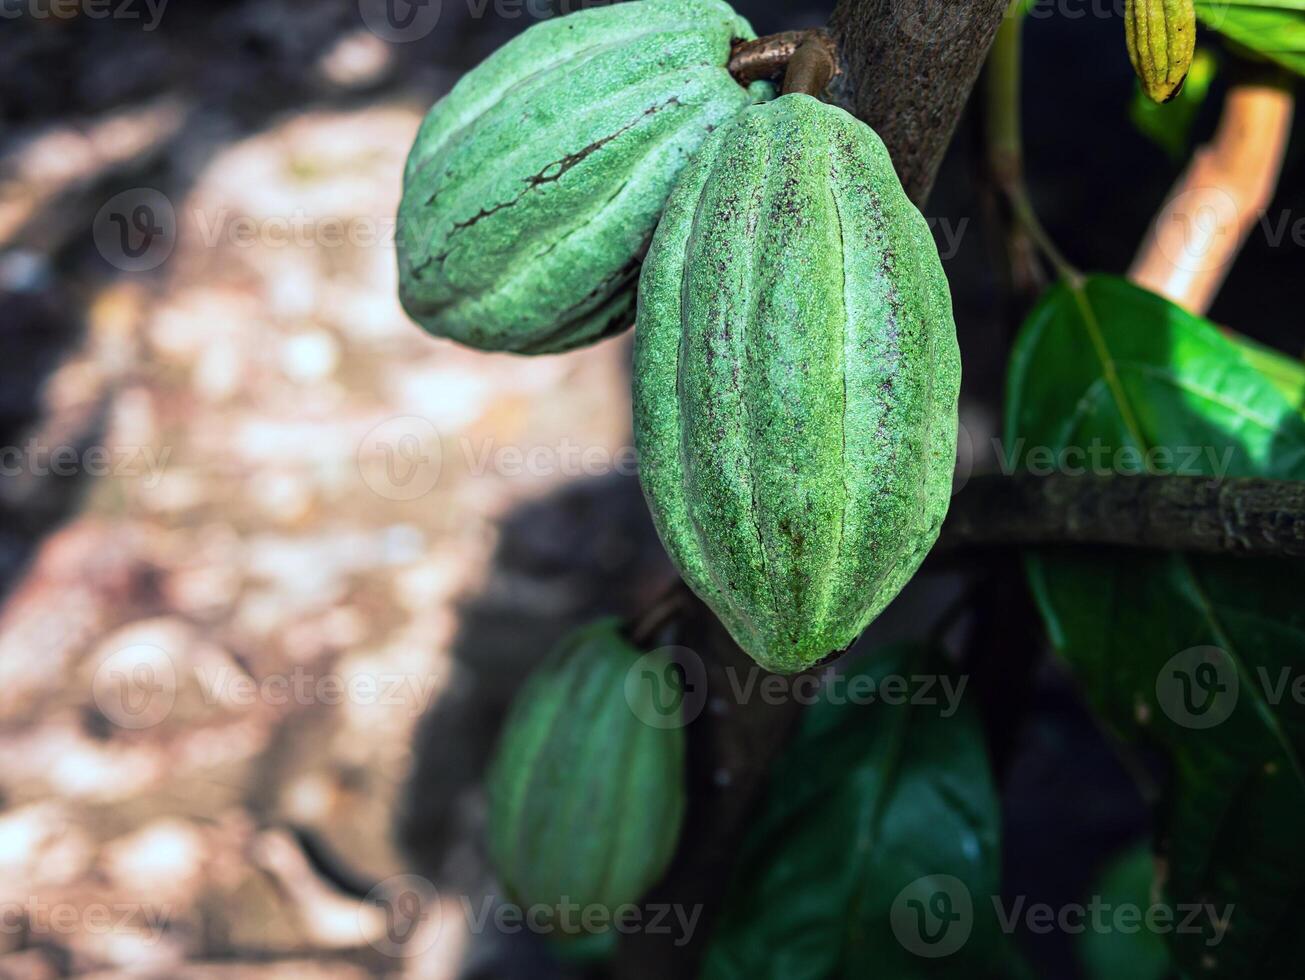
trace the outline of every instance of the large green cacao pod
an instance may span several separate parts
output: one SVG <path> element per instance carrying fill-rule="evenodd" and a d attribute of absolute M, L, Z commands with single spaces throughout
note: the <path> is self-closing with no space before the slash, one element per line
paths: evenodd
<path fill-rule="evenodd" d="M 631 673 L 651 671 L 661 678 L 667 665 L 654 654 L 645 658 L 622 637 L 615 619 L 604 619 L 568 634 L 527 681 L 515 699 L 488 774 L 488 842 L 491 858 L 511 898 L 523 906 L 557 907 L 564 902 L 608 911 L 637 900 L 661 875 L 676 848 L 685 805 L 685 741 L 678 715 L 671 716 L 654 699 L 656 692 Z"/>
<path fill-rule="evenodd" d="M 707 134 L 754 99 L 725 69 L 733 40 L 754 37 L 749 24 L 721 0 L 633 0 L 612 6 L 585 10 L 534 25 L 467 74 L 424 119 L 407 163 L 397 229 L 401 301 L 409 314 L 429 331 L 481 349 L 539 353 L 563 351 L 632 325 L 638 266 L 676 176 Z M 773 91 L 763 82 L 752 87 L 759 97 Z"/>
<path fill-rule="evenodd" d="M 926 221 L 905 196 L 883 143 L 871 129 L 838 108 L 795 93 L 744 111 L 705 143 L 672 194 L 641 274 L 635 351 L 635 431 L 643 486 L 663 542 L 689 585 L 710 605 L 743 649 L 768 670 L 794 673 L 848 646 L 911 577 L 934 541 L 948 506 L 955 453 L 960 366 L 948 287 Z"/>

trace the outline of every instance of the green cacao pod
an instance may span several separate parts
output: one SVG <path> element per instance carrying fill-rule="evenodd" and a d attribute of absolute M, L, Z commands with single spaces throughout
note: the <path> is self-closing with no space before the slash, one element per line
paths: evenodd
<path fill-rule="evenodd" d="M 726 70 L 732 40 L 754 37 L 749 24 L 721 0 L 635 0 L 581 11 L 532 26 L 461 79 L 424 119 L 407 162 L 397 230 L 400 298 L 409 315 L 429 331 L 481 349 L 533 353 L 557 352 L 588 343 L 632 324 L 635 286 L 641 259 L 676 176 L 708 132 L 756 98 L 774 93 L 767 83 L 742 88 Z"/>
<path fill-rule="evenodd" d="M 1196 20 L 1193 0 L 1125 0 L 1125 27 L 1127 48 L 1132 65 L 1147 96 L 1157 103 L 1167 102 L 1179 92 L 1191 66 L 1195 54 Z"/>
<path fill-rule="evenodd" d="M 525 683 L 515 699 L 487 776 L 489 854 L 511 898 L 526 907 L 597 909 L 598 921 L 618 906 L 637 901 L 661 875 L 676 848 L 685 805 L 685 742 L 678 716 L 669 717 L 646 684 L 626 682 L 642 655 L 622 637 L 615 619 L 603 619 L 569 634 Z M 551 935 L 564 940 L 585 939 L 559 921 Z M 667 665 L 651 655 L 641 666 L 660 675 Z"/>
<path fill-rule="evenodd" d="M 668 202 L 641 276 L 635 350 L 635 434 L 643 486 L 664 545 L 684 577 L 755 661 L 775 672 L 796 672 L 848 646 L 907 582 L 936 538 L 949 503 L 955 452 L 960 368 L 948 286 L 927 223 L 904 194 L 884 145 L 872 130 L 843 111 L 799 93 L 745 110 L 705 142 Z"/>

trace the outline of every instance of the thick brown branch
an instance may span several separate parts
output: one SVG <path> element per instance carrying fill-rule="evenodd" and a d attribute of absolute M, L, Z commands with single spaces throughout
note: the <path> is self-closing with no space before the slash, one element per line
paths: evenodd
<path fill-rule="evenodd" d="M 983 476 L 972 478 L 954 500 L 939 543 L 939 549 L 975 545 L 1094 544 L 1256 557 L 1305 557 L 1305 483 L 1252 478 L 1217 480 L 1200 476 L 1055 475 L 1043 477 L 1023 474 L 1012 476 Z"/>
<path fill-rule="evenodd" d="M 829 24 L 839 50 L 843 69 L 831 88 L 835 101 L 873 127 L 886 144 L 906 192 L 918 206 L 925 202 L 953 131 L 1000 24 L 1009 0 L 839 0 Z"/>

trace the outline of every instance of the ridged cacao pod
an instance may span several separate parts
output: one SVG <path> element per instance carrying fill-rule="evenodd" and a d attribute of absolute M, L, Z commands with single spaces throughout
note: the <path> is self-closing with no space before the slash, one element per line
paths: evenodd
<path fill-rule="evenodd" d="M 1179 92 L 1191 66 L 1195 52 L 1196 20 L 1193 0 L 1125 0 L 1125 19 L 1126 42 L 1130 60 L 1146 95 L 1157 103 L 1167 102 Z"/>
<path fill-rule="evenodd" d="M 733 40 L 754 37 L 749 24 L 721 0 L 635 0 L 581 11 L 532 26 L 465 76 L 425 117 L 407 162 L 397 232 L 401 301 L 410 316 L 431 332 L 482 349 L 534 353 L 558 352 L 588 343 L 632 324 L 635 286 L 641 259 L 676 176 L 707 134 L 755 99 L 725 69 Z M 752 87 L 756 98 L 773 93 L 767 82 Z"/>
<path fill-rule="evenodd" d="M 955 453 L 960 367 L 948 287 L 927 223 L 904 193 L 883 143 L 871 129 L 841 110 L 799 93 L 745 110 L 703 144 L 669 201 L 642 271 L 635 345 L 635 434 L 644 489 L 662 540 L 683 576 L 754 659 L 773 672 L 796 672 L 848 646 L 908 581 L 935 540 L 949 503 Z"/>
<path fill-rule="evenodd" d="M 654 698 L 657 692 L 629 675 L 642 655 L 621 636 L 616 619 L 604 619 L 568 634 L 525 683 L 515 699 L 487 776 L 489 853 L 511 898 L 523 906 L 559 907 L 563 903 L 608 910 L 638 900 L 661 875 L 676 848 L 685 805 L 685 746 L 683 729 Z M 641 666 L 662 677 L 667 664 L 652 655 Z M 561 940 L 584 938 L 553 932 Z"/>

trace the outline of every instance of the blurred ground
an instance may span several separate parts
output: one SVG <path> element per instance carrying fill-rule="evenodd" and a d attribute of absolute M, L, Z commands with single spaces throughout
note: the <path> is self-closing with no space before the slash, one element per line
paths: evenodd
<path fill-rule="evenodd" d="M 185 978 L 541 975 L 533 949 L 469 926 L 465 905 L 494 892 L 478 850 L 479 773 L 505 703 L 526 669 L 569 623 L 599 611 L 634 611 L 668 575 L 631 474 L 627 337 L 561 358 L 524 359 L 478 354 L 426 338 L 397 308 L 392 237 L 402 160 L 423 111 L 461 72 L 529 21 L 523 6 L 444 3 L 437 30 L 398 40 L 377 34 L 370 3 L 268 0 L 166 7 L 155 30 L 130 20 L 21 16 L 1 24 L 0 283 L 0 607 L 0 978 L 139 975 Z M 1089 858 L 1137 834 L 1135 801 L 1061 679 L 1051 675 L 1031 735 L 1010 766 L 1010 863 L 1022 894 L 1075 896 Z M 1084 86 L 1090 112 L 1030 111 L 1030 167 L 1050 225 L 1081 264 L 1121 269 L 1173 171 L 1154 162 L 1121 186 L 1121 161 L 1149 151 L 1131 134 L 1094 146 L 1099 170 L 1065 165 L 1089 155 L 1087 115 L 1120 130 L 1129 73 L 1121 42 L 1110 69 L 1126 86 Z M 973 177 L 973 127 L 965 126 L 929 210 L 948 261 L 966 358 L 965 416 L 980 467 L 999 404 L 1006 319 Z M 1217 314 L 1272 343 L 1299 328 L 1299 311 L 1279 299 L 1293 255 L 1253 242 Z M 166 254 L 115 249 L 113 214 L 130 223 L 143 202 L 174 215 Z M 820 22 L 829 4 L 780 11 L 760 2 L 740 5 L 763 33 Z M 1064 58 L 1069 32 L 1104 32 L 1118 24 L 1065 21 L 1030 28 L 1048 63 Z M 1069 853 L 1080 863 L 1049 887 L 1044 875 Z M 1050 781 L 1059 808 L 1043 813 Z"/>
<path fill-rule="evenodd" d="M 211 141 L 190 134 L 243 128 L 233 116 L 175 94 L 139 107 L 33 126 L 4 153 L 0 199 L 9 341 L 32 398 L 9 400 L 16 439 L 2 483 L 12 587 L 0 620 L 0 977 L 18 978 L 147 970 L 161 976 L 454 976 L 477 961 L 461 907 L 386 915 L 384 901 L 412 895 L 408 872 L 438 881 L 449 861 L 468 890 L 485 875 L 465 826 L 478 820 L 474 775 L 484 746 L 465 739 L 435 769 L 422 796 L 409 788 L 422 718 L 441 702 L 446 725 L 470 676 L 478 691 L 474 731 L 491 738 L 496 710 L 553 633 L 621 587 L 639 590 L 637 535 L 602 533 L 627 515 L 578 499 L 548 504 L 549 492 L 580 479 L 609 476 L 631 502 L 626 346 L 616 342 L 566 358 L 531 360 L 480 355 L 427 339 L 398 309 L 391 237 L 403 159 L 425 106 L 398 96 L 284 115 L 246 135 Z M 170 254 L 146 275 L 106 267 L 125 256 L 83 248 L 96 201 L 134 169 L 149 178 L 125 193 L 163 202 L 176 214 Z M 468 601 L 467 621 L 539 618 L 538 647 L 489 643 L 499 678 L 461 669 L 455 646 L 477 641 L 458 611 Z M 320 64 L 367 65 L 385 46 L 360 28 L 331 48 Z M 595 549 L 591 576 L 548 574 L 556 537 Z M 497 554 L 498 521 L 525 502 L 543 501 L 508 555 Z M 418 869 L 396 849 L 405 833 L 432 863 Z M 31 353 L 45 351 L 54 370 L 34 375 Z M 558 523 L 591 520 L 589 531 Z"/>

